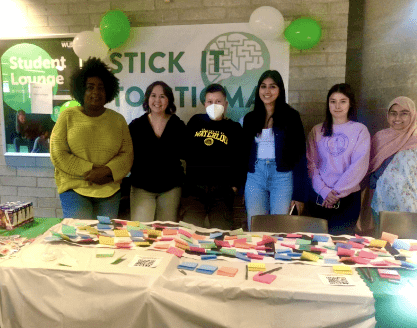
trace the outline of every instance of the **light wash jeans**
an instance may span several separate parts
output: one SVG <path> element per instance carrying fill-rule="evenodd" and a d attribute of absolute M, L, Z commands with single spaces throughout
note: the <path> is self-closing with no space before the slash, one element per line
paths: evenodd
<path fill-rule="evenodd" d="M 248 172 L 245 188 L 245 203 L 248 220 L 248 228 L 250 231 L 251 225 L 251 218 L 255 215 L 280 214 L 288 214 L 293 191 L 293 175 L 292 171 L 284 172 L 278 172 L 276 169 L 276 165 L 275 160 L 258 159 L 255 164 L 255 173 Z"/>
<path fill-rule="evenodd" d="M 64 218 L 85 219 L 95 219 L 99 216 L 106 216 L 112 219 L 117 219 L 118 215 L 119 207 L 121 196 L 121 190 L 117 191 L 114 195 L 106 198 L 100 198 L 88 197 L 78 194 L 72 189 L 59 194 L 59 195 L 63 211 Z"/>

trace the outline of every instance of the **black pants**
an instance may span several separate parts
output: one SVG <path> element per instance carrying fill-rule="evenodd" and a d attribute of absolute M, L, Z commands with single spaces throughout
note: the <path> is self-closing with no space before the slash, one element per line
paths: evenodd
<path fill-rule="evenodd" d="M 361 203 L 361 195 L 360 190 L 349 195 L 344 198 L 340 199 L 340 205 L 338 209 L 331 209 L 325 208 L 316 204 L 315 202 L 310 204 L 310 211 L 312 216 L 314 217 L 326 219 L 328 223 L 329 234 L 337 235 L 346 234 L 350 235 L 354 235 L 355 231 L 355 227 L 360 213 Z"/>
<path fill-rule="evenodd" d="M 205 220 L 208 215 L 209 224 L 210 228 L 218 228 L 224 230 L 232 230 L 234 225 L 233 212 L 234 197 L 235 195 L 233 189 L 228 186 L 194 186 L 187 188 L 188 192 L 187 196 L 182 198 L 181 203 L 181 211 L 180 218 L 185 222 L 193 224 L 197 226 L 204 227 Z"/>

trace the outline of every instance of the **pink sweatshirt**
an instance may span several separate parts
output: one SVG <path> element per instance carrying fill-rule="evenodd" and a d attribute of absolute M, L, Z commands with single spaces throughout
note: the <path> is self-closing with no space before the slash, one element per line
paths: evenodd
<path fill-rule="evenodd" d="M 329 137 L 323 137 L 321 130 L 322 124 L 314 126 L 308 137 L 307 155 L 309 176 L 312 180 L 312 184 L 315 192 L 319 194 L 325 199 L 331 190 L 335 190 L 340 198 L 344 198 L 353 192 L 360 190 L 360 183 L 366 174 L 369 166 L 370 148 L 370 135 L 366 126 L 360 123 L 350 121 L 346 123 L 338 125 L 333 125 L 333 135 Z"/>

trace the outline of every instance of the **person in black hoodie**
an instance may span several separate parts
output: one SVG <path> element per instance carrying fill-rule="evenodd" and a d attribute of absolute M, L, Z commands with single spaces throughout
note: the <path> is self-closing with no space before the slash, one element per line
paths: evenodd
<path fill-rule="evenodd" d="M 197 114 L 192 117 L 187 125 L 186 172 L 186 192 L 183 198 L 183 210 L 182 221 L 203 227 L 207 215 L 211 227 L 225 230 L 232 229 L 234 225 L 233 216 L 233 206 L 235 194 L 242 183 L 242 129 L 240 124 L 225 118 L 228 103 L 225 90 L 220 84 L 213 84 L 206 87 L 205 100 L 206 114 Z"/>
<path fill-rule="evenodd" d="M 155 220 L 164 221 L 177 221 L 181 195 L 181 188 L 184 178 L 184 171 L 180 161 L 183 157 L 185 130 L 185 123 L 175 115 L 176 108 L 172 89 L 165 83 L 157 80 L 146 89 L 143 106 L 146 113 L 140 117 L 132 121 L 129 126 L 133 144 L 134 160 L 131 170 L 131 193 L 130 198 L 131 220 L 146 222 Z"/>
<path fill-rule="evenodd" d="M 245 202 L 248 219 L 248 228 L 250 229 L 252 216 L 256 215 L 277 214 L 288 214 L 291 205 L 297 205 L 298 214 L 301 214 L 303 206 L 308 197 L 308 180 L 306 158 L 306 147 L 304 130 L 299 113 L 286 103 L 285 90 L 284 84 L 280 73 L 274 70 L 268 70 L 261 75 L 256 89 L 254 110 L 246 115 L 243 122 L 244 142 L 248 163 L 248 170 L 245 188 Z"/>

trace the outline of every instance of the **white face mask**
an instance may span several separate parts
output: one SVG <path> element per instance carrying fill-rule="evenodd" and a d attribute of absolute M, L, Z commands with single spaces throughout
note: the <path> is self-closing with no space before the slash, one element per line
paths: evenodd
<path fill-rule="evenodd" d="M 224 108 L 222 105 L 218 104 L 212 104 L 206 108 L 206 111 L 211 120 L 219 120 L 222 116 L 224 112 Z"/>

